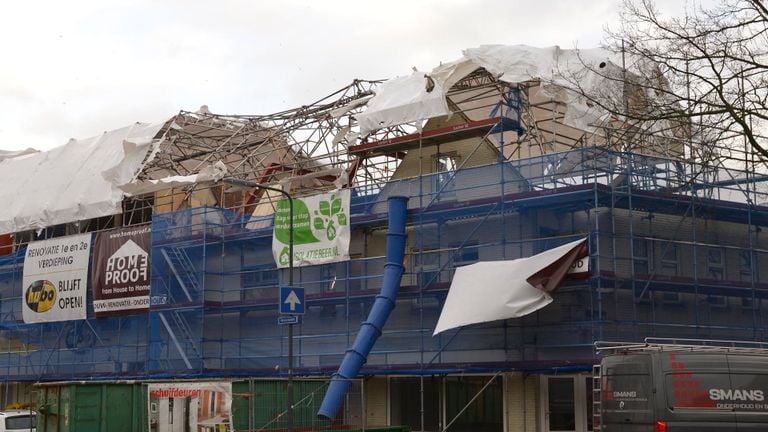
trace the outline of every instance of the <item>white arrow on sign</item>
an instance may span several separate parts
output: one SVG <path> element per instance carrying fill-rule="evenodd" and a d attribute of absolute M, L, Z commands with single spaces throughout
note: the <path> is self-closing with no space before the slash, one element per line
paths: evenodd
<path fill-rule="evenodd" d="M 301 302 L 295 292 L 295 291 L 292 290 L 286 298 L 284 302 L 285 304 L 289 304 L 290 310 L 290 311 L 294 311 L 296 310 L 296 306 L 297 304 L 301 304 Z"/>

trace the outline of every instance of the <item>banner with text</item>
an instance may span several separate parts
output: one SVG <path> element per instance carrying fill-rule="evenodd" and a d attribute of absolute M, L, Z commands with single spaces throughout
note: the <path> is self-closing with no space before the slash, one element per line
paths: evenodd
<path fill-rule="evenodd" d="M 87 311 L 86 304 L 91 237 L 91 233 L 34 242 L 30 243 L 26 250 L 22 282 L 23 288 L 22 315 L 25 323 L 49 322 L 85 319 Z"/>
<path fill-rule="evenodd" d="M 304 266 L 349 260 L 350 226 L 349 227 L 350 189 L 344 189 L 325 194 L 293 199 L 294 207 L 293 227 L 294 235 L 294 266 Z M 274 232 L 272 248 L 275 260 L 279 268 L 289 267 L 290 211 L 288 199 L 279 201 L 275 213 Z"/>
<path fill-rule="evenodd" d="M 147 385 L 149 405 L 148 424 L 149 430 L 170 431 L 182 430 L 197 431 L 232 431 L 231 415 L 232 395 L 232 384 L 228 382 L 179 382 L 177 383 L 151 383 Z"/>
<path fill-rule="evenodd" d="M 122 315 L 146 312 L 149 307 L 150 281 L 150 265 L 151 225 L 142 225 L 123 228 L 97 233 L 94 240 L 94 255 L 92 269 L 92 280 L 94 312 L 97 317 Z"/>

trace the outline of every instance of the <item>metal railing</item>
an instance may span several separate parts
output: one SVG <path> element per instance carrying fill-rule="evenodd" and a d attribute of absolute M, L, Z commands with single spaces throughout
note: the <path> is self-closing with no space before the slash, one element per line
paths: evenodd
<path fill-rule="evenodd" d="M 752 341 L 675 338 L 668 338 L 650 337 L 644 339 L 644 343 L 596 341 L 594 345 L 597 352 L 601 354 L 607 354 L 637 352 L 664 352 L 673 351 L 743 353 L 768 355 L 768 342 Z"/>

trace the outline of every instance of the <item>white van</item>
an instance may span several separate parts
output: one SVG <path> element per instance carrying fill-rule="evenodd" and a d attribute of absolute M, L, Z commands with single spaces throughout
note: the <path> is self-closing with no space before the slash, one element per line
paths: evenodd
<path fill-rule="evenodd" d="M 12 431 L 23 432 L 36 432 L 36 414 L 34 411 L 24 410 L 9 410 L 7 411 L 0 411 L 0 432 Z"/>

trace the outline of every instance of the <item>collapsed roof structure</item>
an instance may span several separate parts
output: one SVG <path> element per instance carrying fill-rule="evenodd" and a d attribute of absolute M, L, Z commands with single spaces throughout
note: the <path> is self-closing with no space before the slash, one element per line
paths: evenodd
<path fill-rule="evenodd" d="M 61 147 L 43 153 L 4 154 L 0 164 L 0 178 L 6 186 L 1 194 L 7 205 L 0 209 L 0 232 L 11 233 L 120 213 L 123 198 L 218 180 L 226 175 L 264 183 L 282 182 L 301 193 L 353 185 L 377 192 L 388 179 L 408 176 L 407 159 L 425 156 L 412 150 L 436 144 L 450 134 L 454 145 L 437 153 L 454 152 L 456 136 L 475 144 L 452 162 L 467 166 L 550 153 L 590 145 L 624 149 L 631 143 L 621 122 L 593 106 L 590 101 L 569 88 L 574 79 L 586 89 L 600 89 L 608 97 L 627 98 L 626 86 L 611 78 L 624 72 L 618 60 L 607 51 L 493 45 L 466 50 L 461 58 L 424 73 L 419 71 L 383 82 L 358 80 L 322 99 L 301 107 L 267 115 L 212 115 L 204 105 L 198 112 L 185 111 L 155 124 L 136 124 L 84 140 L 73 140 Z M 643 140 L 639 151 L 677 158 L 684 156 L 685 135 L 676 127 L 660 142 Z M 227 204 L 251 209 L 263 196 L 255 189 Z"/>
<path fill-rule="evenodd" d="M 622 83 L 632 74 L 606 52 L 491 46 L 467 50 L 460 60 L 387 81 L 358 81 L 310 105 L 268 115 L 237 116 L 185 111 L 154 124 L 138 124 L 44 153 L 0 156 L 7 208 L 0 207 L 0 223 L 10 235 L 0 235 L 1 369 L 7 381 L 47 382 L 50 396 L 63 394 L 53 381 L 231 378 L 248 377 L 232 395 L 252 408 L 232 415 L 234 429 L 285 428 L 274 402 L 282 397 L 287 358 L 286 328 L 278 325 L 279 289 L 295 272 L 278 268 L 273 249 L 273 204 L 281 194 L 233 187 L 237 182 L 216 181 L 225 175 L 289 189 L 293 197 L 343 187 L 350 204 L 343 217 L 350 229 L 349 260 L 296 268 L 298 285 L 306 289 L 306 310 L 299 327 L 296 372 L 324 376 L 337 368 L 374 304 L 397 302 L 376 348 L 354 351 L 370 353 L 358 386 L 360 414 L 351 410 L 343 426 L 363 420 L 366 427 L 406 422 L 388 414 L 409 409 L 413 430 L 434 430 L 464 410 L 445 410 L 456 399 L 438 389 L 457 389 L 461 393 L 486 388 L 483 428 L 500 431 L 510 420 L 546 410 L 548 394 L 531 390 L 532 403 L 510 405 L 504 395 L 527 388 L 547 390 L 548 375 L 591 370 L 595 340 L 633 340 L 645 334 L 678 338 L 756 339 L 766 336 L 766 266 L 768 249 L 765 175 L 696 163 L 696 144 L 685 124 L 639 125 L 606 113 L 573 85 L 590 89 L 633 110 L 651 106 L 654 96 Z M 149 310 L 143 314 L 107 317 L 97 316 L 94 295 L 83 295 L 87 319 L 45 323 L 24 323 L 25 267 L 36 263 L 26 258 L 24 242 L 60 237 L 50 243 L 66 242 L 75 233 L 106 230 L 91 239 L 132 231 L 150 231 Z M 518 319 L 469 327 L 433 336 L 448 291 L 461 266 L 530 256 L 587 235 L 591 276 L 564 287 L 546 311 Z M 403 264 L 397 298 L 381 296 L 382 268 L 395 270 Z M 405 253 L 391 256 L 386 236 L 399 238 Z M 385 212 L 386 201 L 399 202 L 405 221 Z M 297 405 L 301 418 L 314 419 L 317 410 L 310 403 Z M 587 406 L 574 406 L 574 422 L 580 414 L 586 431 Z M 421 403 L 388 395 L 431 395 Z M 583 375 L 572 375 L 569 383 L 584 385 Z M 327 385 L 317 378 L 309 396 Z M 498 299 L 474 296 L 485 305 Z M 477 430 L 475 420 L 461 429 Z M 255 376 L 268 378 L 255 387 Z M 253 413 L 265 413 L 263 424 Z"/>

